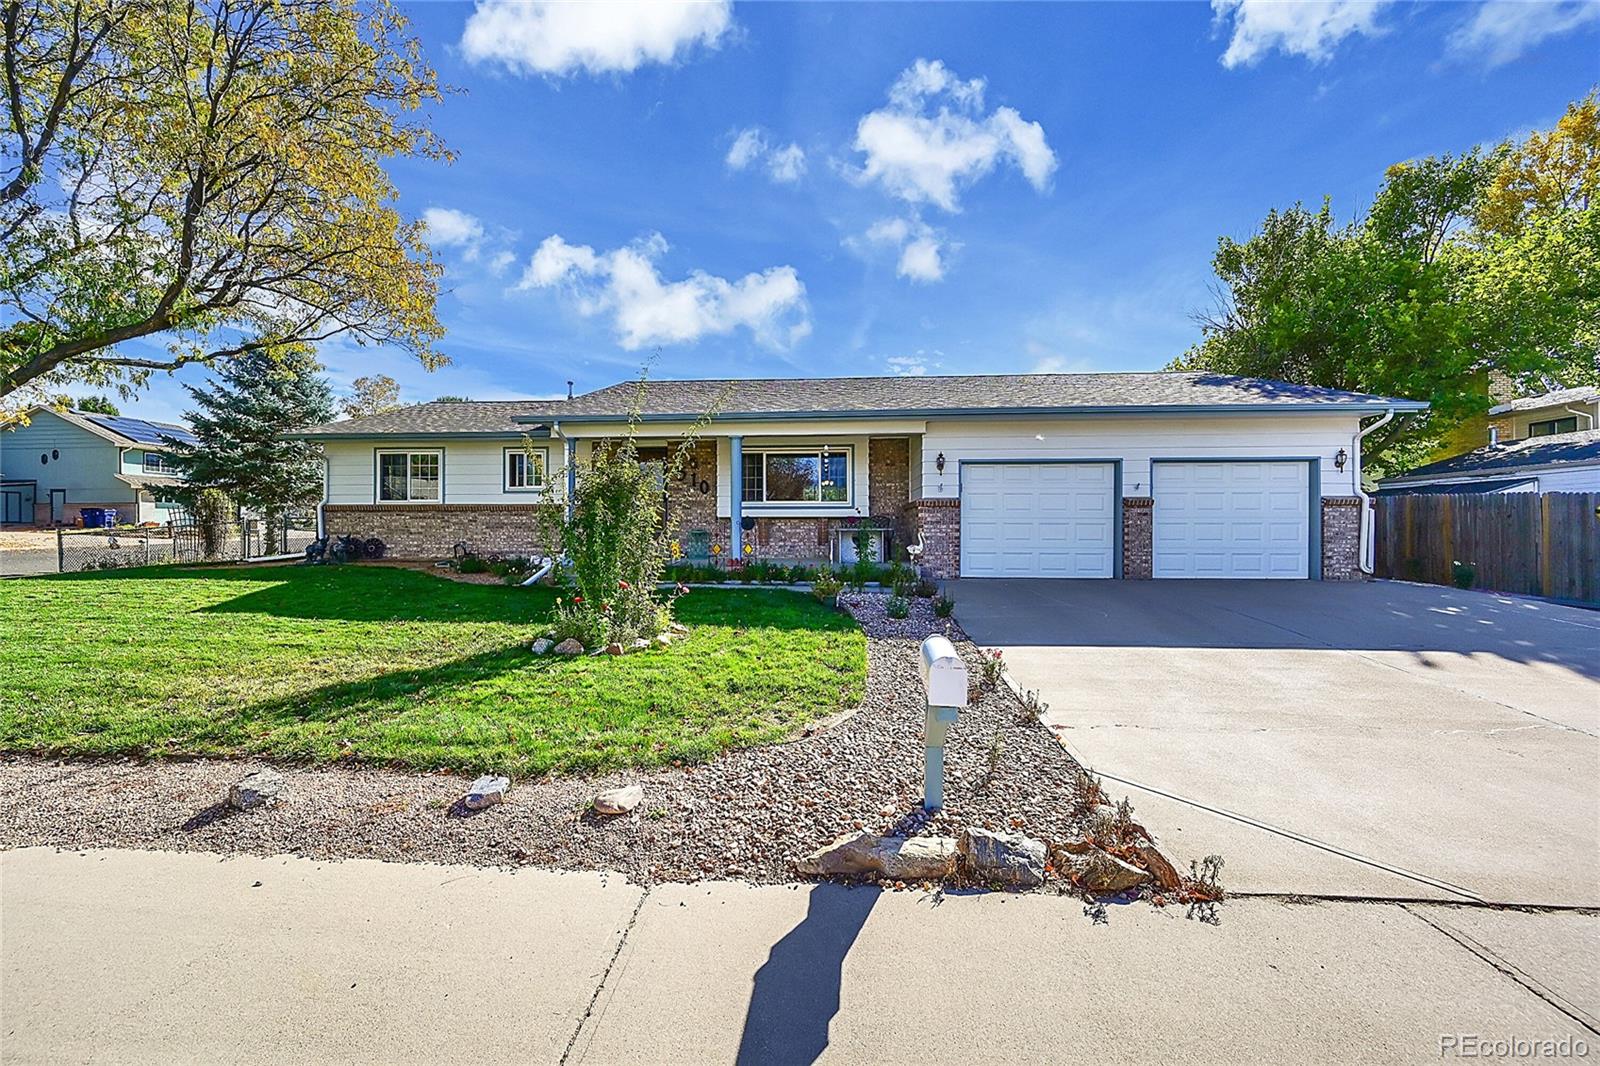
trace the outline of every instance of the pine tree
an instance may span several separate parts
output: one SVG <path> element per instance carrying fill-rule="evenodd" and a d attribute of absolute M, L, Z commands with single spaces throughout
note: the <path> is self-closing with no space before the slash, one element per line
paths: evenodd
<path fill-rule="evenodd" d="M 185 386 L 199 409 L 186 414 L 199 443 L 190 445 L 173 442 L 169 461 L 185 479 L 181 488 L 168 489 L 166 494 L 190 506 L 202 490 L 219 489 L 239 506 L 264 512 L 267 520 L 269 552 L 276 547 L 276 531 L 285 512 L 317 502 L 323 490 L 321 447 L 313 442 L 285 438 L 287 433 L 333 419 L 333 393 L 307 349 L 273 352 L 249 352 L 223 363 L 214 381 L 204 386 Z"/>

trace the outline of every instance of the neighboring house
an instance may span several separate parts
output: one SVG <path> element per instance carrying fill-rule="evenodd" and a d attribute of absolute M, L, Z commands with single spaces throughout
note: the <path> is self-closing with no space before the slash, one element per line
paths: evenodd
<path fill-rule="evenodd" d="M 1600 428 L 1600 387 L 1577 387 L 1509 401 L 1492 407 L 1489 412 L 1490 444 L 1524 440 L 1530 438 L 1574 433 Z"/>
<path fill-rule="evenodd" d="M 83 508 L 115 508 L 121 523 L 165 522 L 178 507 L 156 501 L 151 489 L 180 482 L 166 462 L 168 437 L 191 443 L 196 440 L 186 427 L 131 417 L 37 407 L 28 412 L 28 423 L 7 428 L 0 436 L 0 519 L 7 523 L 39 525 L 76 523 Z"/>
<path fill-rule="evenodd" d="M 1378 495 L 1389 496 L 1413 493 L 1438 494 L 1474 494 L 1520 492 L 1600 492 L 1600 429 L 1587 429 L 1488 445 L 1468 453 L 1428 464 L 1378 483 Z"/>
<path fill-rule="evenodd" d="M 747 543 L 758 558 L 837 559 L 857 522 L 889 527 L 898 544 L 924 541 L 923 563 L 940 576 L 1356 578 L 1363 530 L 1359 433 L 1363 416 L 1425 410 L 1424 403 L 1207 373 L 1141 373 L 649 382 L 637 415 L 643 458 L 661 457 L 709 410 L 717 414 L 700 433 L 683 474 L 664 486 L 667 505 L 687 546 L 711 543 L 737 558 Z M 322 442 L 327 455 L 325 529 L 380 537 L 399 557 L 442 557 L 463 540 L 479 551 L 539 552 L 534 510 L 561 499 L 570 457 L 586 458 L 594 440 L 624 433 L 639 390 L 633 382 L 557 401 L 436 402 L 312 428 L 296 435 Z"/>

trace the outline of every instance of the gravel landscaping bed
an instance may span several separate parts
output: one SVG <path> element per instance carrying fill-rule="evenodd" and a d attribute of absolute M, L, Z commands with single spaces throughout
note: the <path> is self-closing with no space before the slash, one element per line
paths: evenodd
<path fill-rule="evenodd" d="M 921 810 L 923 704 L 918 669 L 918 643 L 931 632 L 948 634 L 978 678 L 978 652 L 952 619 L 936 619 L 928 600 L 914 600 L 908 620 L 886 619 L 882 594 L 858 593 L 839 597 L 869 635 L 869 674 L 864 707 L 799 740 L 722 755 L 710 763 L 665 770 L 514 782 L 503 804 L 469 815 L 457 805 L 471 778 L 352 767 L 305 769 L 279 765 L 286 784 L 281 801 L 268 808 L 236 813 L 222 803 L 230 784 L 260 763 L 213 760 L 69 760 L 0 756 L 0 846 L 110 846 L 557 868 L 616 870 L 641 883 L 732 877 L 761 883 L 795 880 L 794 862 L 854 828 L 899 835 L 957 835 L 964 826 L 1019 831 L 1049 842 L 1080 835 L 1085 817 L 1077 791 L 1077 763 L 1004 686 L 984 693 L 949 732 L 945 809 L 928 819 Z M 642 784 L 645 799 L 631 814 L 603 819 L 587 810 L 596 791 L 628 783 Z"/>

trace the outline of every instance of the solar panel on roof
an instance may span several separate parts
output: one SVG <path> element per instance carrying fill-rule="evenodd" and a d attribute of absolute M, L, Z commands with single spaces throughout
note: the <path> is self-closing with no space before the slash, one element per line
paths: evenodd
<path fill-rule="evenodd" d="M 197 438 L 187 429 L 180 426 L 124 416 L 110 416 L 94 414 L 83 414 L 88 420 L 104 428 L 140 443 L 155 444 L 164 443 L 163 438 L 170 437 L 186 443 L 197 443 Z"/>

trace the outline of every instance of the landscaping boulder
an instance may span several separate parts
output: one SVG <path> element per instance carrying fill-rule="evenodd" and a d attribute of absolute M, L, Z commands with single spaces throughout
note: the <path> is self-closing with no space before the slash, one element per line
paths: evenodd
<path fill-rule="evenodd" d="M 623 654 L 624 650 L 622 645 L 616 641 L 605 645 L 604 652 L 608 655 L 619 656 Z"/>
<path fill-rule="evenodd" d="M 574 638 L 569 637 L 554 646 L 552 650 L 555 654 L 566 656 L 575 656 L 583 654 L 584 648 L 582 644 Z"/>
<path fill-rule="evenodd" d="M 593 801 L 593 810 L 598 814 L 610 816 L 625 814 L 634 810 L 642 801 L 644 797 L 642 786 L 633 784 L 604 791 L 598 794 Z"/>
<path fill-rule="evenodd" d="M 993 832 L 972 827 L 963 829 L 959 842 L 961 861 L 966 872 L 975 879 L 1018 887 L 1036 886 L 1043 883 L 1046 854 L 1044 842 L 1020 834 Z"/>
<path fill-rule="evenodd" d="M 1099 849 L 1080 856 L 1073 857 L 1066 871 L 1074 882 L 1095 895 L 1113 894 L 1139 887 L 1150 880 L 1150 874 L 1145 871 Z"/>
<path fill-rule="evenodd" d="M 509 779 L 500 776 L 484 775 L 474 781 L 462 803 L 469 810 L 481 810 L 503 802 L 509 786 Z"/>
<path fill-rule="evenodd" d="M 533 653 L 539 655 L 543 655 L 549 652 L 555 644 L 548 638 L 541 637 L 535 640 L 530 647 Z"/>
<path fill-rule="evenodd" d="M 647 650 L 651 647 L 651 642 L 643 638 L 637 638 L 632 642 L 629 651 L 636 652 Z"/>
<path fill-rule="evenodd" d="M 672 634 L 663 632 L 657 635 L 654 639 L 656 645 L 664 648 L 670 646 L 672 642 Z"/>
<path fill-rule="evenodd" d="M 809 876 L 856 876 L 877 875 L 888 880 L 942 880 L 954 872 L 956 858 L 956 841 L 948 837 L 880 837 L 864 830 L 844 835 L 797 863 L 797 872 Z"/>
<path fill-rule="evenodd" d="M 270 768 L 249 773 L 230 787 L 227 800 L 229 806 L 238 810 L 250 810 L 276 803 L 284 787 L 284 780 L 280 774 Z"/>
<path fill-rule="evenodd" d="M 1080 838 L 1068 838 L 1055 843 L 1054 853 L 1057 858 L 1062 854 L 1071 855 L 1083 855 L 1095 849 L 1093 843 L 1086 839 Z"/>
<path fill-rule="evenodd" d="M 1178 890 L 1182 884 L 1181 876 L 1172 863 L 1153 846 L 1145 845 L 1139 848 L 1139 854 L 1146 868 L 1160 889 L 1169 892 Z"/>

